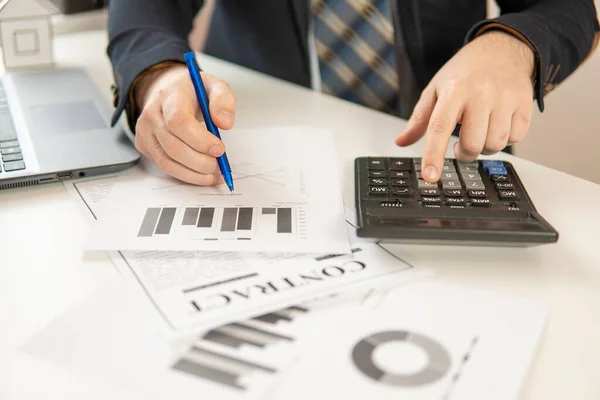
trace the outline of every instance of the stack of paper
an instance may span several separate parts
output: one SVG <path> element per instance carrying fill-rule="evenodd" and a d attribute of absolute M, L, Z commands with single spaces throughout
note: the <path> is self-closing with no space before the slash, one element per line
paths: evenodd
<path fill-rule="evenodd" d="M 523 300 L 431 282 L 431 271 L 423 266 L 415 267 L 378 244 L 355 238 L 352 210 L 344 210 L 330 132 L 313 128 L 285 127 L 223 134 L 235 181 L 235 194 L 224 187 L 200 187 L 184 184 L 164 175 L 145 159 L 139 168 L 117 175 L 64 183 L 90 221 L 92 232 L 87 249 L 108 250 L 122 278 L 54 321 L 24 347 L 30 354 L 140 392 L 151 398 L 210 398 L 221 399 L 365 399 L 515 399 L 545 324 L 546 314 L 542 307 Z"/>

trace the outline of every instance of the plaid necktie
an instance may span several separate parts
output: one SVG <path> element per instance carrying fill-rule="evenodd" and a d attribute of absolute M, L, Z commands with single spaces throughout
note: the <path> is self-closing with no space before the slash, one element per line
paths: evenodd
<path fill-rule="evenodd" d="M 395 66 L 394 30 L 391 20 L 390 0 L 311 0 L 314 19 L 315 42 L 318 56 L 323 91 L 341 98 L 379 110 L 394 113 L 398 91 L 398 78 Z"/>

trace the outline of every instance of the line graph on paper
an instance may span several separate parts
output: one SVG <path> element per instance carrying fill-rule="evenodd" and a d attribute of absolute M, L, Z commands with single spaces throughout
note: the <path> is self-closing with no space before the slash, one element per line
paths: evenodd
<path fill-rule="evenodd" d="M 302 169 L 283 165 L 265 167 L 251 163 L 240 163 L 231 165 L 235 189 L 235 194 L 265 193 L 285 193 L 288 195 L 303 196 L 307 194 L 305 175 Z M 153 191 L 160 191 L 171 190 L 191 186 L 184 182 L 176 181 L 172 181 L 158 187 L 153 188 Z M 223 194 L 229 194 L 225 191 L 224 184 L 216 187 L 197 187 L 198 194 L 212 194 L 216 192 Z"/>

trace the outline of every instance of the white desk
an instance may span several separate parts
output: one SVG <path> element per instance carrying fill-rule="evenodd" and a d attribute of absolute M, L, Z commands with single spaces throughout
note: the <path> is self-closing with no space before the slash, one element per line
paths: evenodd
<path fill-rule="evenodd" d="M 550 318 L 538 355 L 524 389 L 523 398 L 529 400 L 575 399 L 590 400 L 600 398 L 599 362 L 600 358 L 600 247 L 600 186 L 506 155 L 515 166 L 539 210 L 561 234 L 558 244 L 526 249 L 404 246 L 403 251 L 411 261 L 433 267 L 439 280 L 501 291 L 541 301 L 550 308 Z M 19 353 L 18 348 L 32 335 L 65 310 L 115 276 L 116 271 L 107 256 L 101 253 L 84 254 L 80 249 L 88 230 L 84 219 L 62 185 L 62 183 L 0 192 L 0 395 L 1 399 L 138 399 L 142 397 Z M 238 97 L 236 128 L 253 127 L 258 125 L 311 124 L 330 128 L 335 134 L 343 181 L 343 196 L 349 203 L 353 197 L 353 159 L 358 156 L 375 155 L 419 156 L 423 144 L 407 149 L 397 148 L 392 141 L 404 124 L 399 120 L 203 56 L 201 60 L 203 69 L 219 75 L 230 83 Z M 105 54 L 106 35 L 103 31 L 57 36 L 55 48 L 59 66 L 84 66 L 110 102 L 111 67 Z"/>

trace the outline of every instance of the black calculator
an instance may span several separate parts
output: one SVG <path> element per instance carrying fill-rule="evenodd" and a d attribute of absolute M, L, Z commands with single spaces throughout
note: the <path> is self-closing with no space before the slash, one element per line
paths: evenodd
<path fill-rule="evenodd" d="M 355 188 L 357 215 L 357 236 L 378 239 L 382 242 L 417 244 L 444 244 L 524 247 L 557 242 L 559 233 L 539 214 L 511 163 L 497 160 L 479 160 L 469 163 L 460 163 L 455 159 L 445 159 L 440 180 L 434 184 L 421 179 L 421 158 L 360 157 L 355 160 Z"/>

